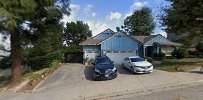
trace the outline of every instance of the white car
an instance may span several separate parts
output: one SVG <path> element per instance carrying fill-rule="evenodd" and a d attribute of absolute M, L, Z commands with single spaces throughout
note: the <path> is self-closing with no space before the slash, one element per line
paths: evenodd
<path fill-rule="evenodd" d="M 129 69 L 132 73 L 149 73 L 153 72 L 153 65 L 144 59 L 138 56 L 133 56 L 135 57 L 128 57 L 124 58 L 123 63 L 122 61 L 122 66 L 125 68 Z"/>

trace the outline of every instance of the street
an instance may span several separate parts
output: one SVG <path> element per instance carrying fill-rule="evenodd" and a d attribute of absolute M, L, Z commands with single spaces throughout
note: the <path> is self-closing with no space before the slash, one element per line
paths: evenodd
<path fill-rule="evenodd" d="M 162 91 L 152 92 L 148 94 L 147 93 L 143 95 L 134 95 L 133 97 L 133 95 L 123 98 L 117 99 L 119 98 L 115 98 L 113 99 L 120 100 L 202 100 L 203 98 L 203 83 L 200 84 L 191 86 L 184 86 L 180 88 L 176 87 L 173 87 L 173 89 L 169 89 Z"/>

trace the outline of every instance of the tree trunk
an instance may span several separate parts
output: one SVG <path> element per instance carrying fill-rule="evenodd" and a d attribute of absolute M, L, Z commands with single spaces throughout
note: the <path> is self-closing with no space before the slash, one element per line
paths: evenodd
<path fill-rule="evenodd" d="M 21 80 L 21 53 L 20 48 L 21 50 L 20 45 L 20 35 L 17 29 L 16 31 L 11 33 L 11 52 L 12 68 L 12 83 L 15 83 L 13 84 L 20 82 Z"/>

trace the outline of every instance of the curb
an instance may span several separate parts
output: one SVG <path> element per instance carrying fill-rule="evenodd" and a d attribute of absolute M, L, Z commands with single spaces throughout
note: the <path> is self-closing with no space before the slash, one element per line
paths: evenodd
<path fill-rule="evenodd" d="M 30 92 L 35 93 L 37 88 L 45 81 L 50 77 L 57 71 L 65 64 L 63 63 L 62 63 L 58 66 L 60 67 L 56 67 L 58 68 L 53 72 L 49 74 L 46 76 L 45 77 L 45 78 L 40 81 L 32 90 L 32 91 Z"/>
<path fill-rule="evenodd" d="M 144 90 L 139 90 L 137 91 L 135 90 L 123 92 L 119 92 L 112 94 L 108 95 L 98 96 L 88 97 L 84 99 L 87 100 L 85 99 L 90 100 L 101 100 L 105 99 L 106 100 L 106 99 L 110 100 L 114 98 L 114 99 L 118 98 L 116 99 L 120 98 L 122 99 L 124 97 L 129 97 L 131 95 L 136 95 L 151 94 L 153 92 L 157 92 L 163 90 L 171 90 L 169 89 L 173 90 L 171 89 L 183 88 L 189 86 L 193 86 L 198 85 L 203 83 L 203 80 L 198 80 L 200 81 L 194 81 L 188 82 L 177 84 L 175 84 L 167 86 L 157 87 L 157 88 L 155 87 L 150 89 Z"/>

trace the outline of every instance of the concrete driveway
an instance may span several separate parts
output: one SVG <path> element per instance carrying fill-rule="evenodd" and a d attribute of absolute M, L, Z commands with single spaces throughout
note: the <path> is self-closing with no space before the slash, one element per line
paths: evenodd
<path fill-rule="evenodd" d="M 123 69 L 121 66 L 117 65 L 118 70 L 118 74 L 119 73 L 117 78 L 113 80 L 103 81 L 93 81 L 93 77 L 92 73 L 93 71 L 92 67 L 85 67 L 84 65 L 80 64 L 66 64 L 49 78 L 43 82 L 38 86 L 36 88 L 33 92 L 39 93 L 41 92 L 49 94 L 51 98 L 57 98 L 74 100 L 75 99 L 87 99 L 104 98 L 114 96 L 124 95 L 137 92 L 150 91 L 154 89 L 158 89 L 165 88 L 178 85 L 183 84 L 190 82 L 197 81 L 203 79 L 202 75 L 194 73 L 182 74 L 184 73 L 173 73 L 162 71 L 156 70 L 155 69 L 153 73 L 149 74 L 137 74 L 139 75 L 131 74 L 127 69 Z"/>
<path fill-rule="evenodd" d="M 18 94 L 10 93 L 6 95 L 7 94 L 1 94 L 0 92 L 0 98 L 3 98 L 3 100 L 74 100 L 101 99 L 109 99 L 111 98 L 133 94 L 148 93 L 157 90 L 165 89 L 169 87 L 179 86 L 185 84 L 196 82 L 201 82 L 203 79 L 203 77 L 201 73 L 173 73 L 156 70 L 155 69 L 153 73 L 147 74 L 132 74 L 127 70 L 120 67 L 122 66 L 117 65 L 118 71 L 118 76 L 116 79 L 105 81 L 93 81 L 92 70 L 93 72 L 92 67 L 85 67 L 84 65 L 80 64 L 66 64 L 58 70 L 47 79 L 45 80 L 34 89 L 34 93 L 28 94 Z M 9 97 L 12 96 L 13 98 Z"/>

